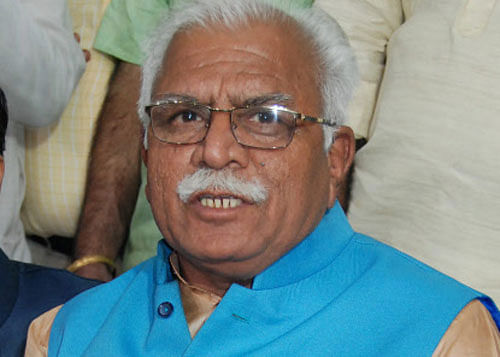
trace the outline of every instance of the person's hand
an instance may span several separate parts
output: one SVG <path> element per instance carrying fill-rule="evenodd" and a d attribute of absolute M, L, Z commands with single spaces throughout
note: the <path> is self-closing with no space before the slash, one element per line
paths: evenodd
<path fill-rule="evenodd" d="M 82 49 L 83 54 L 85 59 L 85 62 L 89 62 L 91 58 L 91 52 L 86 49 Z M 80 43 L 80 38 L 79 34 L 75 32 L 74 35 L 75 40 L 79 43 Z"/>
<path fill-rule="evenodd" d="M 86 265 L 75 271 L 75 274 L 82 277 L 106 282 L 113 279 L 113 275 L 109 270 L 107 265 L 103 263 L 94 263 L 92 264 Z"/>

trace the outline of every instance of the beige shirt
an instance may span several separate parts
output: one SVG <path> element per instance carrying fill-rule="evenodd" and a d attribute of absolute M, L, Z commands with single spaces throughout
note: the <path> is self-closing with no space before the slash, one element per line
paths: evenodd
<path fill-rule="evenodd" d="M 216 294 L 205 289 L 188 283 L 181 275 L 177 256 L 174 252 L 169 258 L 172 269 L 179 281 L 179 285 L 181 294 L 181 299 L 191 338 L 194 338 L 205 322 L 218 305 L 222 298 Z"/>
<path fill-rule="evenodd" d="M 368 137 L 368 143 L 356 155 L 352 196 L 348 216 L 355 230 L 378 239 L 491 296 L 498 303 L 500 299 L 500 142 L 500 0 L 316 0 L 315 4 L 337 19 L 348 35 L 358 59 L 362 80 L 352 106 L 350 122 L 358 137 Z"/>

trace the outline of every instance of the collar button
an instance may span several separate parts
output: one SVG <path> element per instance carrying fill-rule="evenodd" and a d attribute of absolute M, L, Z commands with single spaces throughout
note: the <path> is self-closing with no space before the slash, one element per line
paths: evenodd
<path fill-rule="evenodd" d="M 164 318 L 168 318 L 173 312 L 174 308 L 172 304 L 169 302 L 164 302 L 159 305 L 157 310 L 159 315 Z"/>

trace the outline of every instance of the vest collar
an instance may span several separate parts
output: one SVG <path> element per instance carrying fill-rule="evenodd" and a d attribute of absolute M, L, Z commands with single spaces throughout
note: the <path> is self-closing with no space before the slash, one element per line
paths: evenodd
<path fill-rule="evenodd" d="M 350 240 L 354 233 L 347 220 L 339 203 L 337 201 L 335 206 L 326 212 L 323 218 L 315 229 L 309 235 L 290 251 L 254 278 L 252 289 L 259 290 L 270 289 L 292 284 L 304 279 L 322 269 L 331 263 L 340 253 Z"/>

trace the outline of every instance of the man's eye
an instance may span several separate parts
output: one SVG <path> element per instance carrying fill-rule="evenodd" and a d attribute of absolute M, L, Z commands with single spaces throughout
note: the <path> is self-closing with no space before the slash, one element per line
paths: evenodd
<path fill-rule="evenodd" d="M 252 116 L 251 121 L 257 122 L 260 124 L 272 124 L 278 122 L 279 120 L 278 116 L 273 112 L 267 111 L 262 111 L 254 114 L 256 115 Z"/>
<path fill-rule="evenodd" d="M 201 118 L 196 112 L 190 111 L 185 111 L 174 114 L 170 117 L 169 122 L 173 122 L 182 123 L 192 122 L 201 120 Z"/>

